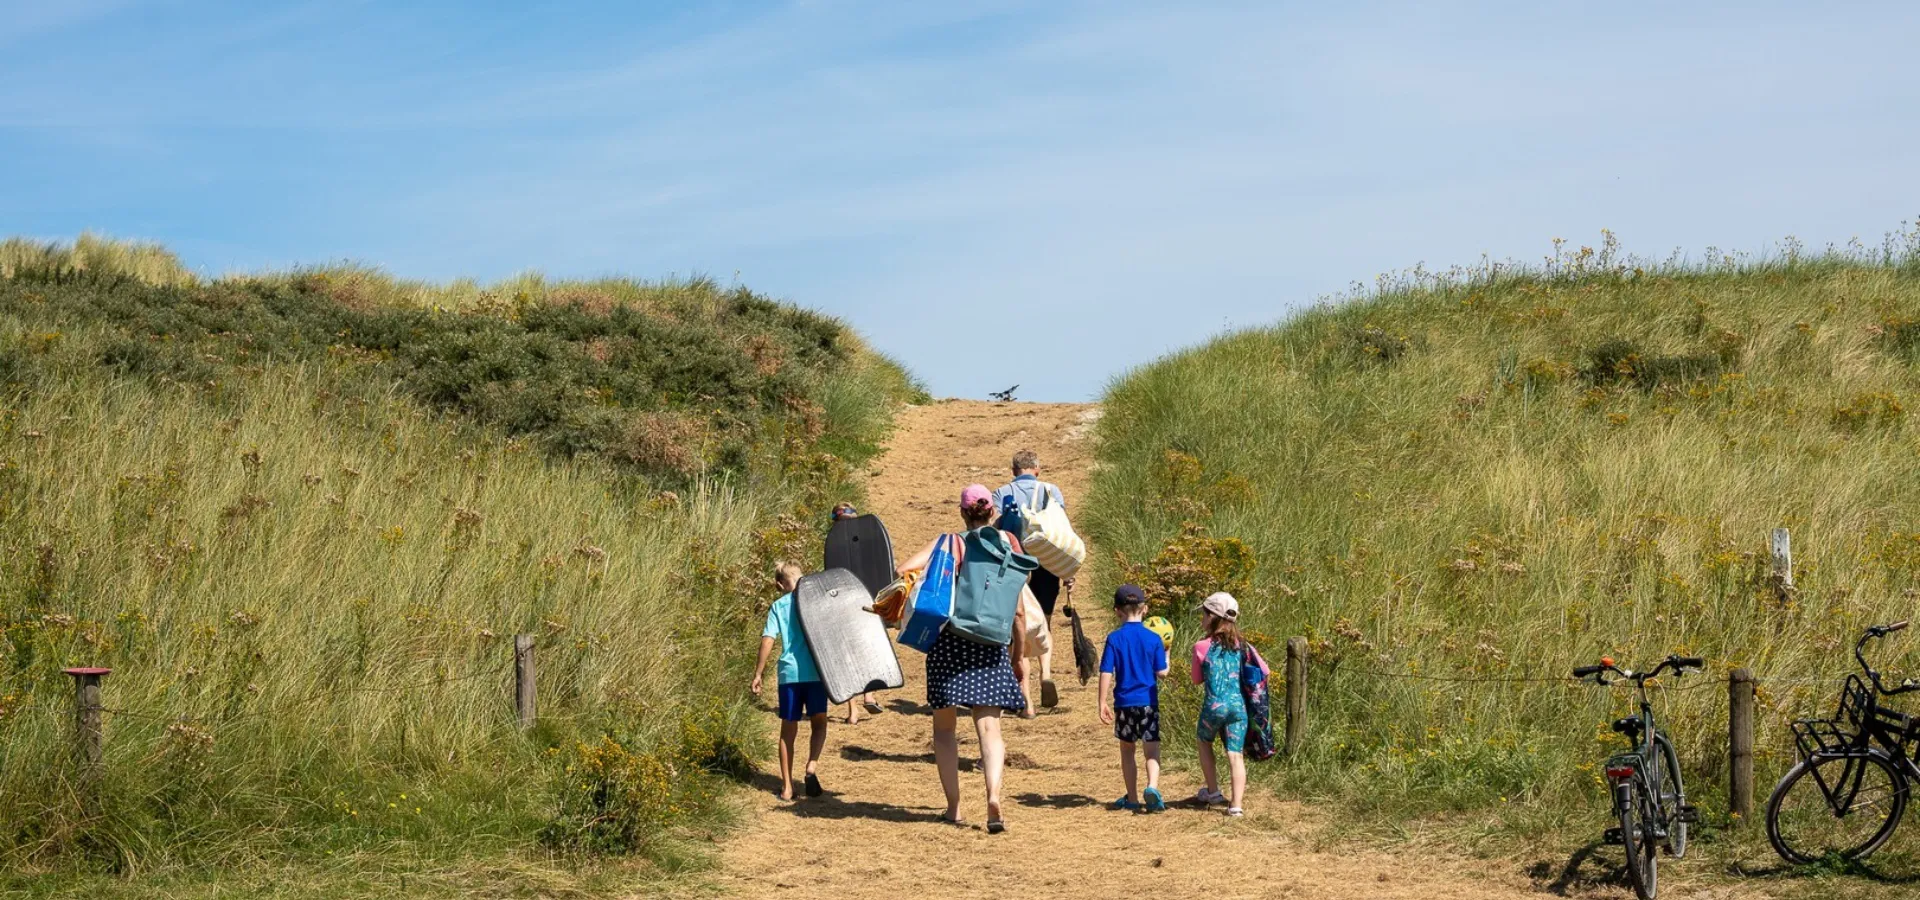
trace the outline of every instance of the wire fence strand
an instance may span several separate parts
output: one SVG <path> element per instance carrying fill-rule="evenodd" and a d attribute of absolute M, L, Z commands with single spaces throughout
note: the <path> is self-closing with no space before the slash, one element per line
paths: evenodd
<path fill-rule="evenodd" d="M 512 666 L 511 660 L 458 676 L 437 678 L 416 684 L 375 687 L 365 686 L 348 686 L 332 687 L 263 708 L 250 709 L 227 715 L 215 714 L 185 714 L 163 715 L 137 711 L 121 707 L 102 707 L 102 713 L 134 719 L 169 722 L 196 722 L 214 720 L 224 723 L 276 716 L 291 710 L 323 699 L 370 694 L 387 694 L 405 691 L 417 691 L 445 685 L 462 683 L 481 678 L 504 676 Z"/>

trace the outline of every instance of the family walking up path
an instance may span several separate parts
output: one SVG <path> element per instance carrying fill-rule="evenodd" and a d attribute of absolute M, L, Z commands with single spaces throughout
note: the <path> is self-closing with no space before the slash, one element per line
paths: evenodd
<path fill-rule="evenodd" d="M 1511 898 L 1540 896 L 1520 877 L 1494 864 L 1414 852 L 1374 852 L 1338 845 L 1316 852 L 1306 808 L 1267 796 L 1249 798 L 1246 818 L 1234 819 L 1174 801 L 1192 797 L 1202 783 L 1191 767 L 1167 772 L 1160 783 L 1173 808 L 1151 816 L 1109 810 L 1105 804 L 1123 792 L 1112 727 L 1101 723 L 1095 682 L 1079 685 L 1063 616 L 1054 615 L 1053 671 L 1060 688 L 1059 706 L 1032 719 L 1004 716 L 1006 834 L 988 835 L 973 727 L 959 727 L 963 826 L 942 821 L 945 804 L 936 772 L 922 654 L 898 646 L 906 686 L 877 695 L 886 710 L 850 727 L 837 707 L 819 770 L 825 795 L 783 803 L 771 789 L 753 791 L 748 823 L 727 842 L 711 886 L 733 896 L 845 900 L 921 900 L 925 898 L 1283 897 L 1298 898 Z M 938 534 L 957 530 L 955 499 L 965 484 L 1005 484 L 1008 458 L 1024 447 L 1039 453 L 1043 478 L 1060 486 L 1070 504 L 1087 496 L 1091 461 L 1086 438 L 1098 411 L 1091 405 L 948 401 L 904 410 L 887 452 L 870 475 L 868 510 L 882 517 L 902 559 Z M 1096 642 L 1114 627 L 1110 583 L 1101 591 L 1090 571 L 1073 598 Z M 1168 740 L 1191 742 L 1191 724 L 1173 726 Z"/>

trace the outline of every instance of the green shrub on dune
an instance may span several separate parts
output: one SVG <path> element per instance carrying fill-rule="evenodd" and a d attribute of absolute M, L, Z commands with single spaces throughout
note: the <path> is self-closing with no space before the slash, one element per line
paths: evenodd
<path fill-rule="evenodd" d="M 1544 268 L 1492 267 L 1438 278 L 1418 273 L 1351 301 L 1308 309 L 1273 327 L 1235 333 L 1131 372 L 1110 388 L 1098 433 L 1101 466 L 1085 521 L 1101 545 L 1119 552 L 1132 575 L 1197 593 L 1208 579 L 1249 578 L 1243 616 L 1272 658 L 1288 635 L 1307 635 L 1312 645 L 1310 737 L 1297 764 L 1256 769 L 1296 791 L 1390 814 L 1450 813 L 1536 829 L 1602 809 L 1595 766 L 1613 739 L 1605 725 L 1627 700 L 1565 679 L 1568 669 L 1607 654 L 1633 665 L 1679 651 L 1708 657 L 1713 679 L 1744 665 L 1763 679 L 1762 782 L 1792 761 L 1785 720 L 1825 709 L 1851 661 L 1844 651 L 1863 625 L 1920 614 L 1920 437 L 1905 415 L 1920 390 L 1908 323 L 1920 320 L 1920 234 L 1895 235 L 1884 250 L 1663 266 L 1622 260 L 1612 246 L 1562 255 Z M 1725 692 L 1704 678 L 1664 694 L 1695 791 L 1710 816 L 1725 814 Z M 1781 597 L 1769 581 L 1766 537 L 1778 525 L 1792 528 L 1798 590 Z"/>
<path fill-rule="evenodd" d="M 916 392 L 911 380 L 835 320 L 711 283 L 556 285 L 504 295 L 489 289 L 461 311 L 419 303 L 367 275 L 350 291 L 324 272 L 213 281 L 16 260 L 0 284 L 0 849 L 10 870 L 99 866 L 125 873 L 301 856 L 417 854 L 443 860 L 540 847 L 672 857 L 675 837 L 725 818 L 717 785 L 745 775 L 762 733 L 738 686 L 775 557 L 816 554 L 825 508 L 856 489 L 846 476 L 876 451 L 895 405 Z M 70 665 L 107 665 L 107 761 L 96 801 L 84 800 L 71 763 Z M 512 721 L 512 635 L 536 637 L 541 721 L 525 736 Z"/>

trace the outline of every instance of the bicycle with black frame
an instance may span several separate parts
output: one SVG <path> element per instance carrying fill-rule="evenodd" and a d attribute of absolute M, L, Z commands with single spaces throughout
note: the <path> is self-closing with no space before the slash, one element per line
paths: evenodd
<path fill-rule="evenodd" d="M 1767 835 L 1776 852 L 1790 863 L 1807 864 L 1831 858 L 1861 860 L 1882 848 L 1891 838 L 1904 813 L 1913 785 L 1920 782 L 1920 770 L 1908 750 L 1920 736 L 1920 718 L 1882 706 L 1882 699 L 1920 690 L 1920 684 L 1910 678 L 1890 689 L 1864 655 L 1867 644 L 1909 627 L 1907 621 L 1869 627 L 1857 642 L 1853 653 L 1866 678 L 1851 673 L 1845 680 L 1835 716 L 1831 719 L 1794 721 L 1791 726 L 1800 760 L 1777 784 L 1767 805 Z"/>
<path fill-rule="evenodd" d="M 1687 803 L 1676 752 L 1669 737 L 1658 727 L 1646 686 L 1665 672 L 1672 672 L 1677 680 L 1689 670 L 1700 671 L 1705 663 L 1700 658 L 1671 655 L 1650 671 L 1636 672 L 1618 666 L 1608 657 L 1598 665 L 1577 667 L 1572 674 L 1575 679 L 1590 679 L 1601 687 L 1629 681 L 1638 692 L 1638 712 L 1613 722 L 1612 729 L 1626 737 L 1634 749 L 1607 758 L 1604 770 L 1619 825 L 1606 831 L 1603 841 L 1624 847 L 1628 879 L 1640 900 L 1653 900 L 1657 890 L 1657 855 L 1662 845 L 1676 859 L 1686 852 L 1689 823 L 1697 821 L 1697 810 Z"/>

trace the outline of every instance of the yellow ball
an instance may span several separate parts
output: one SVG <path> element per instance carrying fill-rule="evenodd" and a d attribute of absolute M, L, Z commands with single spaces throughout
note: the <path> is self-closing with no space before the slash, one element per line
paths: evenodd
<path fill-rule="evenodd" d="M 1160 637 L 1164 645 L 1170 650 L 1173 641 L 1174 631 L 1172 626 L 1166 618 L 1159 616 L 1153 616 L 1142 621 L 1145 627 Z"/>

